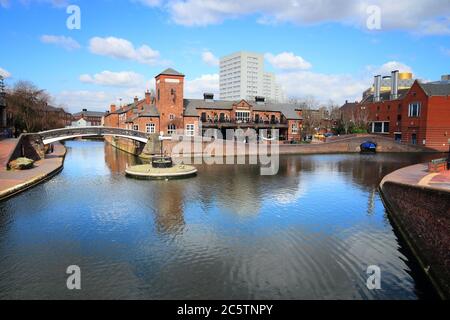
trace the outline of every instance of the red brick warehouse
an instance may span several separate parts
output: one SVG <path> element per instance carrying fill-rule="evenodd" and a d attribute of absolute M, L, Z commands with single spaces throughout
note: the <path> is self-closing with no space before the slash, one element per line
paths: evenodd
<path fill-rule="evenodd" d="M 280 140 L 291 141 L 301 139 L 302 111 L 293 105 L 266 102 L 263 97 L 255 97 L 254 101 L 241 100 L 237 101 L 215 100 L 213 94 L 205 93 L 203 99 L 184 99 L 184 75 L 170 68 L 165 70 L 156 76 L 156 84 L 155 97 L 147 92 L 143 101 L 135 97 L 134 102 L 119 108 L 112 104 L 110 110 L 105 116 L 104 125 L 106 126 L 132 129 L 150 133 L 156 133 L 163 132 L 166 136 L 178 132 L 189 136 L 202 135 L 207 128 L 219 129 L 223 135 L 227 129 L 255 129 L 259 134 L 262 129 L 280 129 Z"/>

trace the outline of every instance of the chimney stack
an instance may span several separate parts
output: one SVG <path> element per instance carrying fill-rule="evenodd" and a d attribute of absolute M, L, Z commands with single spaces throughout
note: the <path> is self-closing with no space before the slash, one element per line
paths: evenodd
<path fill-rule="evenodd" d="M 111 104 L 110 108 L 110 112 L 112 113 L 116 111 L 116 105 L 115 104 Z"/>
<path fill-rule="evenodd" d="M 212 93 L 204 93 L 204 100 L 207 101 L 214 101 L 214 94 Z"/>
<path fill-rule="evenodd" d="M 259 96 L 255 96 L 255 102 L 258 104 L 264 104 L 265 102 L 265 97 Z"/>
<path fill-rule="evenodd" d="M 145 94 L 145 100 L 147 105 L 150 105 L 151 103 L 151 94 L 148 89 Z"/>
<path fill-rule="evenodd" d="M 381 75 L 378 75 L 374 77 L 374 102 L 378 102 L 380 101 L 381 93 Z"/>
<path fill-rule="evenodd" d="M 399 78 L 399 70 L 394 70 L 396 71 L 392 71 L 391 82 L 391 95 L 390 99 L 392 100 L 396 100 L 398 97 Z"/>

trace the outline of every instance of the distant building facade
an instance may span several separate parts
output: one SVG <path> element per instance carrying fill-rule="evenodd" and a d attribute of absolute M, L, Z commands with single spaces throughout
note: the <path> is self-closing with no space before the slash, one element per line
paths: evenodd
<path fill-rule="evenodd" d="M 391 91 L 381 91 L 381 76 L 375 76 L 373 93 L 366 95 L 360 103 L 345 106 L 348 113 L 351 107 L 356 114 L 366 112 L 369 132 L 389 136 L 400 142 L 421 145 L 439 151 L 448 151 L 449 147 L 448 142 L 450 138 L 450 82 L 443 77 L 441 81 L 425 83 L 415 80 L 410 88 L 399 89 L 399 71 L 393 71 L 391 77 Z"/>
<path fill-rule="evenodd" d="M 281 86 L 276 82 L 276 77 L 273 73 L 265 72 L 264 67 L 264 57 L 262 54 L 241 51 L 220 58 L 220 74 L 219 78 L 220 100 L 238 100 L 240 99 L 251 100 L 258 96 L 264 97 L 269 102 L 285 102 Z"/>
<path fill-rule="evenodd" d="M 104 112 L 90 111 L 86 109 L 81 110 L 83 111 L 73 114 L 73 117 L 72 126 L 82 126 L 85 124 L 88 126 L 98 126 L 102 125 L 102 119 L 105 114 Z"/>
<path fill-rule="evenodd" d="M 47 104 L 40 108 L 38 112 L 40 116 L 45 117 L 48 119 L 46 127 L 43 128 L 43 130 L 47 130 L 57 128 L 63 128 L 71 124 L 72 120 L 72 114 L 64 110 L 64 108 L 56 107 Z"/>
<path fill-rule="evenodd" d="M 226 130 L 246 129 L 250 128 L 255 129 L 259 134 L 262 129 L 279 129 L 281 140 L 300 140 L 302 123 L 302 110 L 298 110 L 294 105 L 267 102 L 261 97 L 250 100 L 241 99 L 235 100 L 215 100 L 213 94 L 205 93 L 203 99 L 184 99 L 184 75 L 170 68 L 156 76 L 156 84 L 155 97 L 149 92 L 145 92 L 145 98 L 140 100 L 136 97 L 132 103 L 119 108 L 115 105 L 111 105 L 110 110 L 104 117 L 104 125 L 106 126 L 137 130 L 149 133 L 162 133 L 166 135 L 177 133 L 184 134 L 188 136 L 196 136 L 204 134 L 207 129 L 217 129 L 225 136 Z"/>

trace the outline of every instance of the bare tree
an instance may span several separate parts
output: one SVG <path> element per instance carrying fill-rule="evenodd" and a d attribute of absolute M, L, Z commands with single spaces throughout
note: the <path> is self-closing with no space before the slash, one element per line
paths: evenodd
<path fill-rule="evenodd" d="M 50 97 L 46 91 L 38 88 L 30 82 L 24 81 L 18 81 L 12 89 L 8 90 L 6 97 L 8 111 L 12 114 L 14 121 L 14 127 L 19 131 L 35 132 L 36 131 L 61 127 L 64 127 L 64 119 L 60 116 L 66 113 L 60 108 L 55 108 L 48 105 Z"/>

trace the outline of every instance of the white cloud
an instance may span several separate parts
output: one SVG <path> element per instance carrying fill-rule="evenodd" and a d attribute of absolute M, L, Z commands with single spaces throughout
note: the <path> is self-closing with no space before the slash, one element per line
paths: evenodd
<path fill-rule="evenodd" d="M 450 35 L 450 17 L 445 18 L 440 20 L 422 22 L 422 27 L 418 32 L 419 34 L 430 35 Z"/>
<path fill-rule="evenodd" d="M 332 22 L 355 25 L 365 29 L 368 16 L 367 7 L 373 5 L 379 6 L 381 10 L 382 29 L 400 29 L 410 31 L 417 31 L 426 34 L 448 34 L 449 26 L 450 2 L 439 0 L 395 0 L 374 0 L 370 1 L 352 0 L 323 0 L 319 1 L 303 0 L 280 0 L 276 1 L 268 0 L 206 0 L 173 0 L 166 3 L 154 0 L 140 1 L 154 7 L 158 3 L 165 8 L 175 23 L 188 26 L 202 26 L 221 23 L 225 20 L 248 16 L 256 16 L 258 22 L 271 23 L 289 22 L 302 25 Z"/>
<path fill-rule="evenodd" d="M 87 91 L 82 90 L 78 91 L 63 91 L 53 95 L 53 99 L 57 105 L 61 105 L 67 108 L 68 111 L 73 113 L 79 111 L 84 108 L 86 108 L 90 110 L 105 111 L 107 110 L 111 102 L 115 101 L 112 94 L 108 94 L 107 92 L 103 91 Z"/>
<path fill-rule="evenodd" d="M 55 45 L 63 48 L 70 51 L 77 49 L 81 47 L 79 43 L 77 41 L 70 37 L 51 35 L 42 35 L 40 38 L 41 42 L 49 44 L 53 44 Z"/>
<path fill-rule="evenodd" d="M 387 75 L 391 75 L 391 72 L 395 70 L 399 70 L 401 72 L 409 72 L 413 73 L 413 71 L 411 67 L 403 63 L 396 61 L 390 61 L 380 66 L 367 66 L 366 68 L 368 72 L 374 75 L 378 75 L 378 74 L 383 76 Z"/>
<path fill-rule="evenodd" d="M 19 0 L 17 2 L 25 6 L 28 6 L 34 3 L 42 3 L 51 4 L 52 6 L 60 8 L 65 7 L 69 4 L 67 0 Z M 9 0 L 0 0 L 0 6 L 4 8 L 9 8 L 10 6 L 11 1 Z"/>
<path fill-rule="evenodd" d="M 83 108 L 94 111 L 106 111 L 113 102 L 119 105 L 121 100 L 123 104 L 132 102 L 134 97 L 137 96 L 142 98 L 145 92 L 145 88 L 131 88 L 126 90 L 120 91 L 115 90 L 113 91 L 101 91 L 79 90 L 65 90 L 52 95 L 55 104 L 64 106 L 70 113 L 78 112 Z"/>
<path fill-rule="evenodd" d="M 219 90 L 219 74 L 206 74 L 192 80 L 185 80 L 185 87 L 184 94 L 186 98 L 202 98 L 204 93 L 208 92 L 209 93 L 214 93 L 218 98 Z"/>
<path fill-rule="evenodd" d="M 161 0 L 131 0 L 134 2 L 138 2 L 148 6 L 153 7 L 161 5 L 164 2 Z"/>
<path fill-rule="evenodd" d="M 110 90 L 67 90 L 52 94 L 55 104 L 65 106 L 71 112 L 78 112 L 83 108 L 94 111 L 104 111 L 108 110 L 111 104 L 115 103 L 118 105 L 132 103 L 134 96 L 142 99 L 144 98 L 146 90 L 155 89 L 155 79 L 144 81 L 137 86 L 120 89 L 115 88 Z"/>
<path fill-rule="evenodd" d="M 112 37 L 103 38 L 95 37 L 90 40 L 90 44 L 89 48 L 92 53 L 105 56 L 108 56 L 120 59 L 131 60 L 136 61 L 140 63 L 152 65 L 157 64 L 160 57 L 160 53 L 158 51 L 154 50 L 147 45 L 143 45 L 139 48 L 135 48 L 133 44 L 129 41 L 125 39 L 118 38 Z"/>
<path fill-rule="evenodd" d="M 132 87 L 141 85 L 145 83 L 144 77 L 141 75 L 131 71 L 115 72 L 108 71 L 104 71 L 94 75 L 84 74 L 79 77 L 80 81 L 84 83 L 90 83 L 105 86 Z"/>
<path fill-rule="evenodd" d="M 268 53 L 265 54 L 265 59 L 276 68 L 284 70 L 305 70 L 309 69 L 313 66 L 301 57 L 300 56 L 296 56 L 291 52 L 283 52 L 275 56 L 274 54 Z"/>
<path fill-rule="evenodd" d="M 0 75 L 5 79 L 9 78 L 10 76 L 11 78 L 11 73 L 4 69 L 0 67 Z"/>
<path fill-rule="evenodd" d="M 401 72 L 413 72 L 411 67 L 403 63 L 395 61 L 389 61 L 380 66 L 367 66 L 360 75 L 340 74 L 331 74 L 317 73 L 309 71 L 288 71 L 277 74 L 277 79 L 282 86 L 287 96 L 297 98 L 312 96 L 323 104 L 332 99 L 336 103 L 341 104 L 347 100 L 352 101 L 361 100 L 363 92 L 373 84 L 373 76 L 378 74 L 385 75 L 390 75 L 391 71 L 398 70 Z"/>
<path fill-rule="evenodd" d="M 330 74 L 315 73 L 308 71 L 298 71 L 296 72 L 289 72 L 278 74 L 277 77 L 278 81 L 282 84 L 283 89 L 288 97 L 301 97 L 312 96 L 323 103 L 327 101 L 332 100 L 337 103 L 341 103 L 346 100 L 361 100 L 362 92 L 369 87 L 370 83 L 364 79 L 359 79 L 350 75 Z"/>
<path fill-rule="evenodd" d="M 206 51 L 202 53 L 202 58 L 203 62 L 210 66 L 218 66 L 219 64 L 219 60 L 213 53 L 209 51 Z"/>

